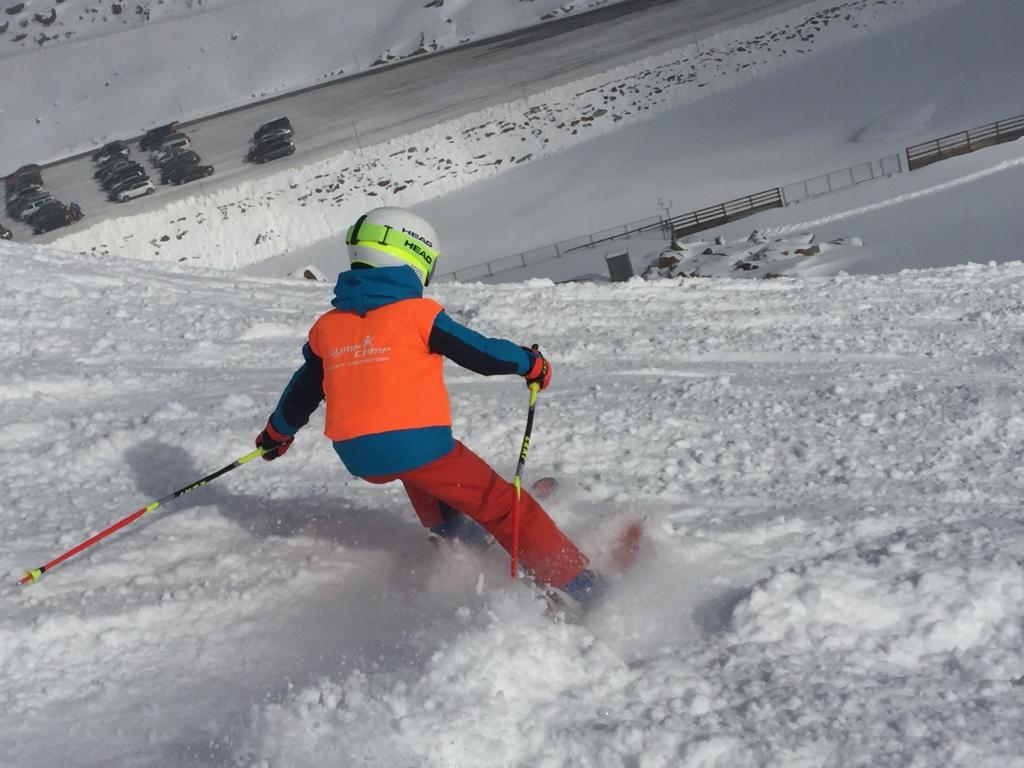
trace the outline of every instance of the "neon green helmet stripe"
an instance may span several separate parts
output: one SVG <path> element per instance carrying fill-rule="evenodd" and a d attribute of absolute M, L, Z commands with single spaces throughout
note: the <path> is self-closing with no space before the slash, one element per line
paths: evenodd
<path fill-rule="evenodd" d="M 360 222 L 348 228 L 346 236 L 346 244 L 351 245 L 357 244 L 378 250 L 400 259 L 415 268 L 423 270 L 428 277 L 432 272 L 439 256 L 439 252 L 417 238 L 387 226 Z M 358 240 L 353 240 L 353 235 L 357 236 Z M 359 263 L 358 258 L 352 263 Z"/>
<path fill-rule="evenodd" d="M 371 242 L 359 241 L 359 245 L 377 250 L 391 255 L 405 262 L 415 270 L 422 271 L 427 276 L 431 275 L 432 267 L 410 253 L 403 248 Z M 364 264 L 370 267 L 379 266 L 354 256 L 351 261 L 352 264 Z"/>

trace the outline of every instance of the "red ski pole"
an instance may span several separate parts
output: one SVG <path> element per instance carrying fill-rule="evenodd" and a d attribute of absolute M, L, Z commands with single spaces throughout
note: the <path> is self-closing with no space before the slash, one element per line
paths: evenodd
<path fill-rule="evenodd" d="M 515 491 L 512 514 L 513 520 L 513 533 L 511 557 L 511 579 L 516 580 L 518 573 L 519 535 L 522 474 L 524 469 L 532 431 L 535 411 L 540 386 L 537 382 L 529 385 L 530 396 L 527 422 L 513 484 Z"/>
<path fill-rule="evenodd" d="M 18 586 L 36 582 L 43 575 L 58 565 L 157 508 L 163 503 L 195 490 L 226 473 L 262 455 L 267 451 L 261 447 L 256 450 L 189 485 L 165 496 L 140 509 L 86 540 L 40 567 L 27 570 L 25 576 L 18 582 Z"/>

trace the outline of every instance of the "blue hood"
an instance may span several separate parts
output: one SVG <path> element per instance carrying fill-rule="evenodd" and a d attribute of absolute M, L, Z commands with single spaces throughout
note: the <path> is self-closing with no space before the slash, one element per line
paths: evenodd
<path fill-rule="evenodd" d="M 367 312 L 400 300 L 422 297 L 423 287 L 413 268 L 406 266 L 396 266 L 352 270 L 340 273 L 335 288 L 335 298 L 331 303 L 337 310 L 357 312 L 360 317 L 365 317 Z"/>

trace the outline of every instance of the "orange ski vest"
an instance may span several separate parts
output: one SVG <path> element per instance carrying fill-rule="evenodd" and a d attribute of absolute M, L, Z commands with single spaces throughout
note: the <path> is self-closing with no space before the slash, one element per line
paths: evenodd
<path fill-rule="evenodd" d="M 443 357 L 429 351 L 429 338 L 435 318 L 443 308 L 435 300 L 411 297 L 371 310 L 363 318 L 354 312 L 333 310 L 320 317 L 309 332 L 309 343 L 312 350 L 323 362 L 323 388 L 326 404 L 325 435 L 335 442 L 378 433 L 426 427 L 452 426 L 448 393 L 443 380 Z"/>

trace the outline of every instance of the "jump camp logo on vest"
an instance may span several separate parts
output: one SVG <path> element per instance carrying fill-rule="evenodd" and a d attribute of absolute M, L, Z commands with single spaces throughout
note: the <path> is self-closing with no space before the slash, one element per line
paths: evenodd
<path fill-rule="evenodd" d="M 327 356 L 332 362 L 327 368 L 331 370 L 342 367 L 390 361 L 391 346 L 375 346 L 372 333 L 364 337 L 362 343 L 334 348 L 328 351 Z"/>

